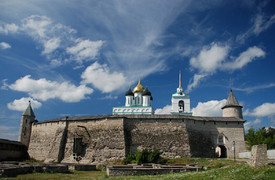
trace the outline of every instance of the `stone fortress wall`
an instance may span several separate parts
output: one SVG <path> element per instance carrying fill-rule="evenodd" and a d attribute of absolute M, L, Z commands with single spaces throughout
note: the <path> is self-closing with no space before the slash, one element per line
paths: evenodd
<path fill-rule="evenodd" d="M 61 162 L 75 162 L 78 160 L 84 163 L 106 161 L 125 158 L 131 150 L 134 154 L 137 149 L 159 149 L 163 157 L 173 158 L 190 156 L 195 157 L 216 157 L 215 148 L 219 145 L 223 145 L 226 149 L 226 154 L 228 158 L 233 158 L 234 154 L 233 145 L 233 140 L 235 143 L 235 153 L 242 152 L 245 150 L 243 119 L 232 117 L 202 117 L 188 116 L 166 115 L 103 115 L 101 116 L 91 116 L 71 117 L 54 119 L 33 124 L 28 152 L 30 156 L 36 159 L 41 160 Z M 223 142 L 217 141 L 220 135 Z"/>

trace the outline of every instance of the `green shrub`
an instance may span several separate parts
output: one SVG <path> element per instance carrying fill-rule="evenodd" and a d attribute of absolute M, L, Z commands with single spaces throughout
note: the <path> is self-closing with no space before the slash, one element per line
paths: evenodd
<path fill-rule="evenodd" d="M 133 160 L 135 160 L 135 156 L 132 154 L 132 150 L 130 150 L 130 151 L 126 158 L 123 160 L 123 164 L 128 164 L 132 163 Z"/>
<path fill-rule="evenodd" d="M 141 151 L 137 150 L 136 153 L 136 161 L 138 164 L 147 163 L 160 163 L 161 161 L 160 152 L 157 150 L 153 150 L 153 151 L 145 149 L 144 149 Z"/>

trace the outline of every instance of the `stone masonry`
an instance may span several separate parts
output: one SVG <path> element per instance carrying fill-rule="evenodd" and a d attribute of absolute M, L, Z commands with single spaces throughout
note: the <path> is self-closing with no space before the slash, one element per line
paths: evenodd
<path fill-rule="evenodd" d="M 256 145 L 252 146 L 251 155 L 250 161 L 249 162 L 250 166 L 255 167 L 263 166 L 268 164 L 267 155 L 267 146 L 266 144 L 262 144 L 260 145 Z"/>
<path fill-rule="evenodd" d="M 163 157 L 175 158 L 176 157 L 216 157 L 215 148 L 218 146 L 223 146 L 227 158 L 233 158 L 233 140 L 235 143 L 235 148 L 236 154 L 245 150 L 243 119 L 231 117 L 202 117 L 188 116 L 166 115 L 103 115 L 99 116 L 87 116 L 60 118 L 39 122 L 33 124 L 28 152 L 30 156 L 38 160 L 43 160 L 47 162 L 86 163 L 106 161 L 125 158 L 131 150 L 134 154 L 137 149 L 158 149 Z M 218 142 L 218 136 L 222 136 L 222 142 Z"/>

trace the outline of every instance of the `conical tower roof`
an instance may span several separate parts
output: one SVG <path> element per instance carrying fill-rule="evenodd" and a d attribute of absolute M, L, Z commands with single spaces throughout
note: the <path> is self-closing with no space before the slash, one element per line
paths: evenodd
<path fill-rule="evenodd" d="M 240 106 L 237 100 L 232 91 L 232 89 L 230 89 L 230 93 L 227 99 L 227 101 L 224 107 L 222 107 L 222 109 L 228 107 L 241 107 L 242 109 L 242 106 Z"/>
<path fill-rule="evenodd" d="M 32 109 L 30 101 L 29 100 L 29 104 L 27 108 L 22 115 L 23 116 L 31 116 L 35 117 L 35 115 L 33 109 Z"/>

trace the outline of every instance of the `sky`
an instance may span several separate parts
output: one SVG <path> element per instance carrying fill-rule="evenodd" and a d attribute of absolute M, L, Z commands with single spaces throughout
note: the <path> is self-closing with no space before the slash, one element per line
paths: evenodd
<path fill-rule="evenodd" d="M 67 116 L 78 116 L 111 114 L 113 106 L 123 106 L 125 102 L 125 93 L 130 87 L 134 88 L 140 78 L 143 87 L 148 87 L 153 97 L 153 106 L 156 114 L 162 114 L 169 113 L 171 106 L 171 97 L 178 87 L 178 75 L 180 70 L 182 75 L 182 86 L 191 99 L 191 108 L 194 116 L 222 116 L 221 108 L 225 103 L 231 89 L 243 108 L 243 116 L 246 121 L 244 125 L 245 129 L 275 126 L 275 61 L 275 2 L 271 0 L 241 0 L 237 1 L 225 0 L 118 0 L 114 1 L 104 0 L 58 0 L 0 0 L 0 138 L 17 140 L 21 116 L 30 101 L 38 121 L 42 121 Z"/>

